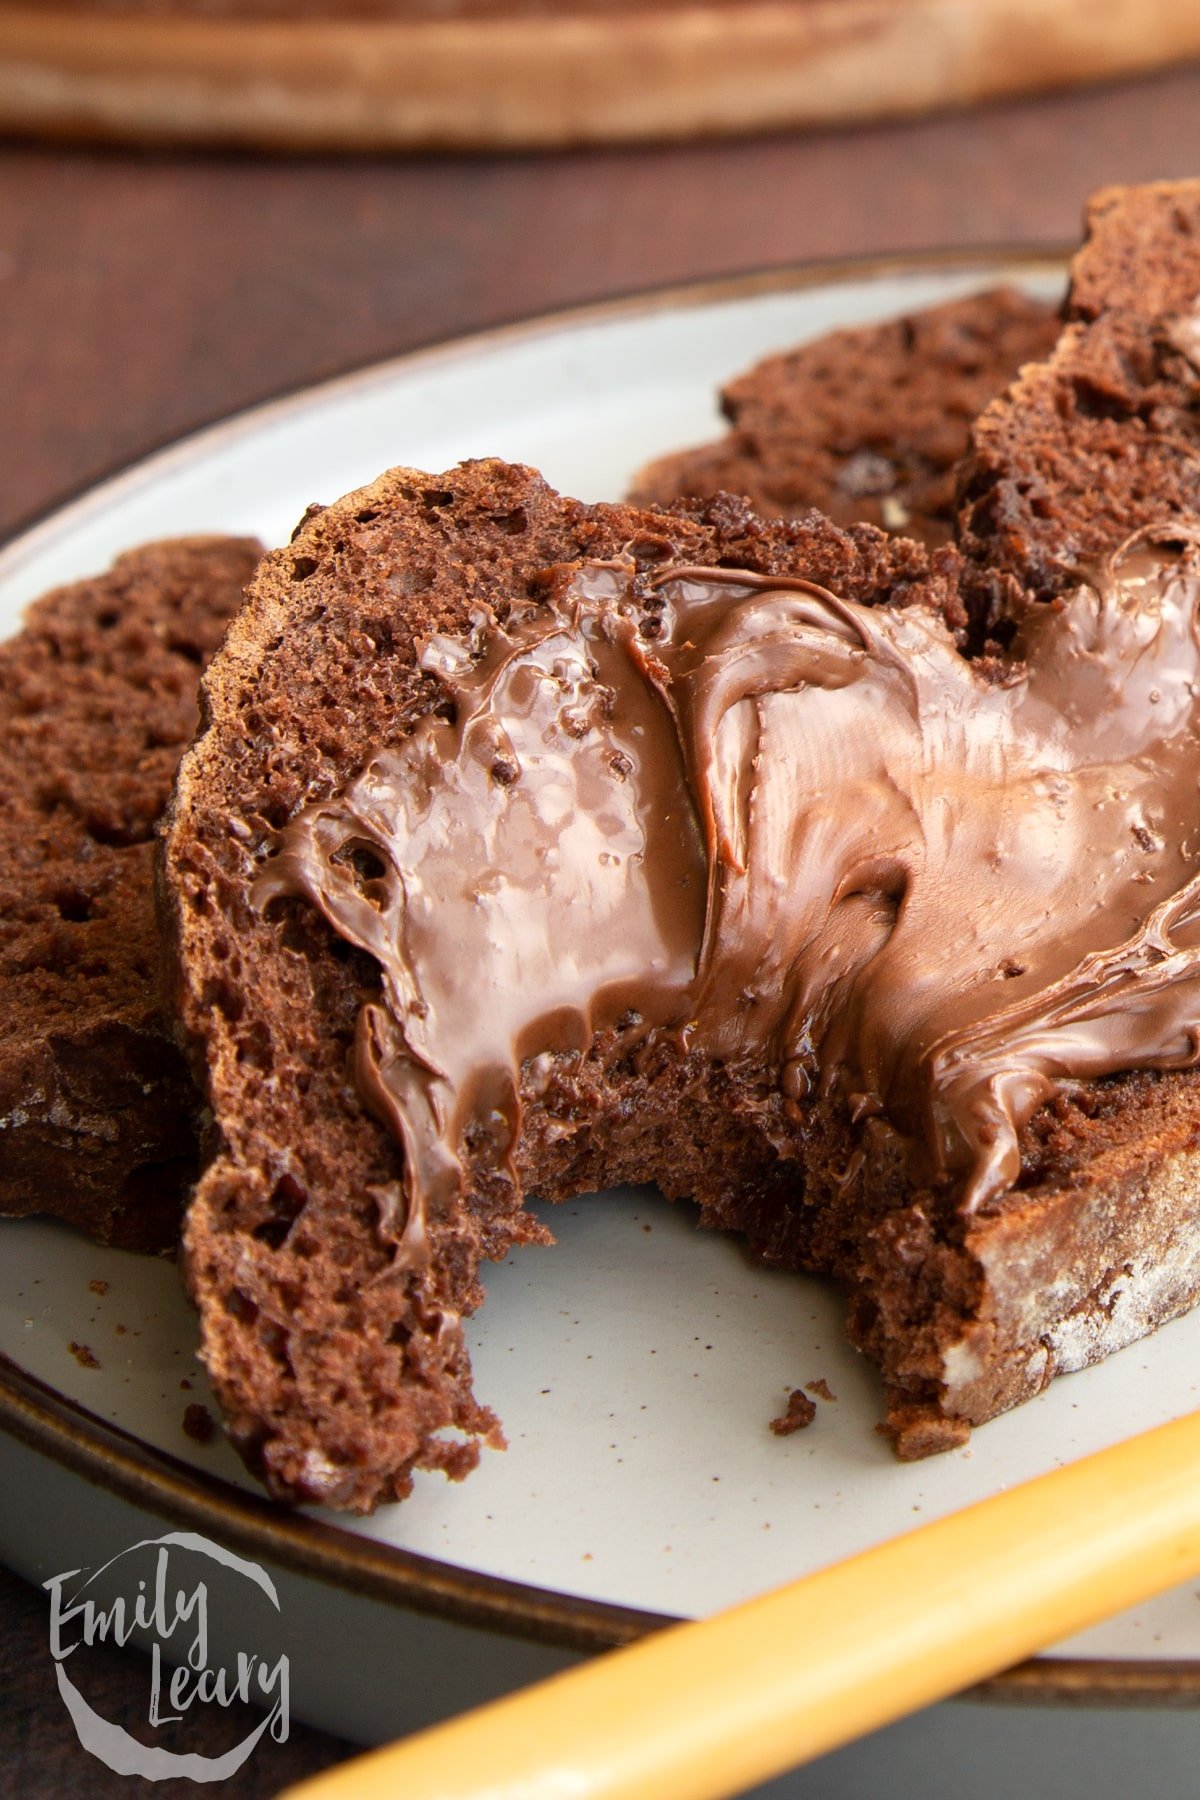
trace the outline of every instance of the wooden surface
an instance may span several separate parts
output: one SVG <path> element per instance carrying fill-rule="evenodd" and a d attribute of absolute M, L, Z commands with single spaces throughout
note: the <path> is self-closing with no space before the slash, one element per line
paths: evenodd
<path fill-rule="evenodd" d="M 1200 173 L 1200 71 L 1187 71 L 1084 94 L 1009 105 L 930 122 L 707 146 L 485 158 L 331 162 L 0 148 L 0 533 L 141 451 L 231 409 L 367 360 L 518 315 L 645 286 L 813 257 L 947 244 L 1053 242 L 1073 235 L 1085 193 L 1101 183 Z M 0 1585 L 0 1789 L 35 1799 L 72 1792 L 105 1799 L 135 1791 L 80 1751 L 51 1677 L 44 1597 L 5 1576 Z M 301 1732 L 286 1748 L 260 1747 L 244 1773 L 215 1792 L 250 1800 L 346 1752 L 337 1742 Z M 111 1706 L 143 1707 L 146 1674 L 135 1656 L 113 1653 Z"/>
<path fill-rule="evenodd" d="M 548 146 L 720 136 L 752 129 L 891 117 L 1151 69 L 1200 52 L 1200 10 L 1176 0 L 799 0 L 662 0 L 647 4 L 582 0 L 548 7 L 517 0 L 463 18 L 458 8 L 416 4 L 307 7 L 294 19 L 276 5 L 125 4 L 111 12 L 86 6 L 86 26 L 70 0 L 4 0 L 0 7 L 0 126 L 81 138 L 281 147 Z"/>

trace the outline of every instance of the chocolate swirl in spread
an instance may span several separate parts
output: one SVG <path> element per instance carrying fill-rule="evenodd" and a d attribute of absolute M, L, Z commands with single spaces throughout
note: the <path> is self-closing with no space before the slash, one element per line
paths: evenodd
<path fill-rule="evenodd" d="M 420 658 L 453 705 L 453 722 L 431 714 L 403 744 L 380 752 L 337 798 L 306 807 L 284 829 L 254 888 L 259 907 L 276 895 L 305 894 L 342 936 L 377 958 L 382 999 L 363 1008 L 356 1041 L 359 1091 L 404 1145 L 406 1202 L 399 1252 L 415 1265 L 425 1257 L 424 1219 L 461 1191 L 465 1145 L 503 1166 L 517 1141 L 521 1067 L 548 1052 L 585 1051 L 600 1028 L 663 1033 L 721 1062 L 769 1070 L 793 1102 L 820 1091 L 897 1136 L 915 1186 L 952 1182 L 967 1213 L 1001 1196 L 1020 1174 L 1019 1135 L 1037 1107 L 1064 1085 L 1131 1069 L 1179 1069 L 1200 1061 L 1200 551 L 1156 546 L 1143 534 L 1095 578 L 1028 619 L 1018 661 L 1002 676 L 961 656 L 942 621 L 921 609 L 867 609 L 806 582 L 714 568 L 664 568 L 654 578 L 651 610 L 632 563 L 580 564 L 550 600 L 516 609 L 503 623 L 481 611 L 467 640 L 430 639 Z M 1174 526 L 1159 534 L 1177 547 L 1195 534 Z"/>

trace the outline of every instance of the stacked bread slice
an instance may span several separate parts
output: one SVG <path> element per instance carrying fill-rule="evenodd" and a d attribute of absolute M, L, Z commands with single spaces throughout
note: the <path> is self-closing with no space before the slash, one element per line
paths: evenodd
<path fill-rule="evenodd" d="M 957 470 L 975 417 L 1015 377 L 1020 367 L 1050 352 L 1060 326 L 1054 309 L 1016 290 L 1005 287 L 974 294 L 869 326 L 841 330 L 766 359 L 722 388 L 719 400 L 731 427 L 722 439 L 658 459 L 637 474 L 629 496 L 635 504 L 669 503 L 680 497 L 702 498 L 723 489 L 745 495 L 762 516 L 791 516 L 814 506 L 838 523 L 869 522 L 934 545 L 950 539 L 954 524 Z"/>
<path fill-rule="evenodd" d="M 198 676 L 235 612 L 262 547 L 247 539 L 197 538 L 147 546 L 120 557 L 108 574 L 55 591 L 32 607 L 24 631 L 0 646 L 0 780 L 4 793 L 0 852 L 0 1213 L 55 1213 L 101 1240 L 139 1249 L 166 1249 L 177 1241 L 181 1203 L 197 1166 L 200 1097 L 162 1013 L 153 887 L 155 832 L 181 754 L 196 729 Z"/>

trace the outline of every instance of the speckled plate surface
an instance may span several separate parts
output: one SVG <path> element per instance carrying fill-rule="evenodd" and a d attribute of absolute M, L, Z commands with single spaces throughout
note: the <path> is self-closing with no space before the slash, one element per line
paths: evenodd
<path fill-rule="evenodd" d="M 460 1487 L 422 1476 L 412 1500 L 361 1522 L 281 1511 L 259 1497 L 223 1440 L 200 1446 L 182 1432 L 184 1406 L 205 1399 L 192 1318 L 171 1263 L 100 1250 L 51 1222 L 0 1222 L 0 1424 L 0 1555 L 31 1576 L 69 1566 L 81 1534 L 114 1507 L 147 1507 L 230 1540 L 308 1582 L 305 1616 L 385 1644 L 399 1606 L 410 1653 L 423 1628 L 479 1678 L 429 1704 L 442 1712 L 575 1649 L 621 1641 L 666 1617 L 704 1614 L 1197 1405 L 1200 1312 L 976 1432 L 969 1447 L 918 1465 L 899 1465 L 874 1430 L 882 1404 L 874 1372 L 844 1342 L 837 1293 L 822 1283 L 756 1269 L 736 1242 L 697 1231 L 692 1210 L 626 1189 L 546 1211 L 559 1245 L 524 1251 L 487 1273 L 488 1304 L 469 1326 L 479 1394 L 500 1412 L 510 1442 Z M 975 254 L 785 273 L 654 295 L 500 331 L 384 364 L 229 420 L 141 463 L 59 511 L 0 552 L 0 628 L 14 630 L 22 605 L 55 583 L 94 571 L 133 543 L 188 530 L 252 531 L 278 543 L 310 500 L 327 500 L 398 461 L 434 469 L 482 452 L 537 463 L 555 484 L 588 500 L 615 496 L 648 457 L 714 433 L 716 384 L 763 354 L 840 325 L 875 318 L 1011 278 L 1044 295 L 1061 286 L 1062 263 L 1049 257 Z M 1008 1697 L 1176 1698 L 1200 1694 L 1200 1601 L 1189 1587 L 1107 1623 L 999 1682 Z M 339 1683 L 334 1655 L 310 1681 L 307 1715 L 361 1737 L 395 1732 L 397 1707 Z M 784 1439 L 767 1429 L 795 1385 L 825 1383 L 812 1428 Z M 43 1510 L 19 1502 L 32 1470 L 54 1502 Z M 526 1644 L 488 1665 L 489 1629 Z M 417 1685 L 440 1663 L 429 1637 Z"/>

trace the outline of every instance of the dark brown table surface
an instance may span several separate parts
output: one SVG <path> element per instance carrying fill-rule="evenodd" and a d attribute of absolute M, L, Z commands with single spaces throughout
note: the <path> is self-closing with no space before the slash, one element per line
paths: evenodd
<path fill-rule="evenodd" d="M 1200 174 L 1200 68 L 1115 87 L 1012 104 L 927 122 L 721 144 L 469 159 L 297 160 L 0 146 L 0 534 L 141 452 L 230 410 L 360 363 L 501 320 L 643 287 L 813 258 L 946 245 L 1053 243 L 1072 237 L 1088 190 L 1107 183 Z M 57 1794 L 122 1795 L 142 1784 L 111 1775 L 79 1748 L 53 1682 L 44 1596 L 0 1570 L 0 1789 L 34 1799 Z M 250 1800 L 350 1752 L 347 1744 L 298 1728 L 286 1747 L 261 1747 L 244 1772 L 219 1791 Z M 146 1680 L 134 1652 L 111 1652 L 107 1716 L 141 1716 Z M 196 1789 L 173 1781 L 156 1788 L 164 1797 Z"/>

